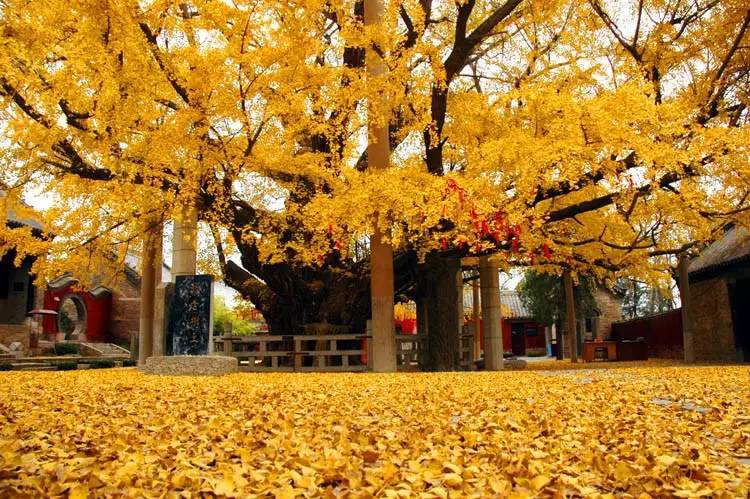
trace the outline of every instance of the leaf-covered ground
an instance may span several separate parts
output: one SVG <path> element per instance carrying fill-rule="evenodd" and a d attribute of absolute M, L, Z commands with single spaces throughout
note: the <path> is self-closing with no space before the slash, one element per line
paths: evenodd
<path fill-rule="evenodd" d="M 628 497 L 747 497 L 750 484 L 750 367 L 631 367 L 626 369 L 542 370 L 493 373 L 398 374 L 239 374 L 218 378 L 148 377 L 132 369 L 40 373 L 20 372 L 0 373 L 0 497 L 68 495 L 72 497 L 194 495 L 261 496 L 510 497 L 545 496 Z"/>

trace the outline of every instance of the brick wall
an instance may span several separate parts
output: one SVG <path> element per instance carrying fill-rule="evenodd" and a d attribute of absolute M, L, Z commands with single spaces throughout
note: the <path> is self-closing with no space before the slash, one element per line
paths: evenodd
<path fill-rule="evenodd" d="M 113 291 L 109 331 L 113 341 L 129 349 L 130 347 L 133 335 L 137 336 L 139 328 L 140 300 L 140 290 L 130 282 L 125 280 L 120 285 L 117 290 Z"/>
<path fill-rule="evenodd" d="M 703 361 L 736 361 L 737 355 L 735 346 L 728 287 L 725 279 L 720 278 L 690 283 L 691 315 L 694 338 L 694 348 L 696 360 Z"/>
<path fill-rule="evenodd" d="M 594 292 L 594 296 L 600 315 L 592 319 L 594 326 L 594 336 L 599 339 L 606 339 L 611 336 L 612 328 L 612 324 L 618 321 L 622 320 L 622 299 L 616 294 L 604 287 L 597 287 Z M 566 329 L 566 325 L 564 322 L 562 326 L 563 332 L 558 337 L 562 336 L 563 348 L 563 354 L 566 359 L 570 357 L 569 341 Z M 579 319 L 578 327 L 585 340 L 585 321 Z M 558 338 L 558 349 L 560 344 Z"/>
<path fill-rule="evenodd" d="M 597 287 L 594 295 L 600 314 L 597 320 L 597 329 L 595 333 L 597 339 L 606 339 L 610 337 L 612 332 L 612 324 L 622 320 L 622 299 L 607 288 Z"/>
<path fill-rule="evenodd" d="M 0 344 L 7 346 L 14 342 L 18 342 L 22 343 L 26 352 L 29 346 L 29 330 L 27 324 L 0 324 Z"/>

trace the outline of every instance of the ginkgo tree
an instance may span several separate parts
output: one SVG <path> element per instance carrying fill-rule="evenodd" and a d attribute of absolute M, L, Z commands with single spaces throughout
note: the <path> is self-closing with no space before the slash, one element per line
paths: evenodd
<path fill-rule="evenodd" d="M 216 261 L 225 280 L 258 306 L 274 331 L 298 331 L 304 323 L 325 320 L 362 329 L 369 313 L 367 236 L 373 232 L 373 211 L 396 249 L 396 289 L 412 293 L 428 310 L 430 336 L 447 336 L 457 314 L 437 295 L 454 293 L 460 256 L 495 253 L 503 266 L 526 265 L 555 273 L 566 267 L 610 282 L 622 275 L 657 281 L 672 263 L 670 257 L 714 238 L 728 221 L 744 222 L 750 188 L 748 162 L 749 10 L 745 2 L 610 2 L 495 0 L 387 2 L 382 26 L 364 28 L 362 2 L 276 1 L 250 2 L 79 2 L 32 4 L 4 1 L 1 14 L 0 97 L 3 101 L 3 181 L 10 186 L 5 202 L 18 204 L 24 192 L 44 192 L 56 201 L 45 217 L 53 239 L 32 240 L 28 233 L 2 228 L 4 242 L 51 256 L 36 263 L 41 277 L 68 268 L 96 268 L 133 250 L 150 221 L 174 218 L 184 202 L 196 203 L 215 241 Z M 393 168 L 369 170 L 365 153 L 368 119 L 389 124 Z M 389 69 L 382 78 L 368 78 L 364 66 L 365 49 L 375 50 Z M 432 368 L 455 368 L 455 351 L 432 354 Z"/>

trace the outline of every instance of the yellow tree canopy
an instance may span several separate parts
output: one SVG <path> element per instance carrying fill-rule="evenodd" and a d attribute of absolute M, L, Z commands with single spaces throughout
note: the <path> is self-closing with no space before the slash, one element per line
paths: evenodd
<path fill-rule="evenodd" d="M 647 277 L 669 265 L 668 256 L 713 238 L 728 221 L 744 222 L 750 190 L 748 115 L 750 61 L 749 10 L 745 1 L 665 2 L 470 0 L 460 3 L 430 0 L 386 2 L 385 22 L 373 28 L 363 27 L 361 2 L 294 1 L 218 2 L 8 1 L 0 9 L 0 94 L 3 132 L 2 181 L 10 188 L 3 202 L 16 207 L 23 195 L 44 193 L 53 203 L 43 216 L 54 239 L 29 242 L 28 231 L 2 227 L 0 242 L 55 256 L 38 261 L 41 276 L 65 269 L 96 268 L 137 248 L 140 233 L 155 221 L 179 217 L 181 204 L 196 202 L 224 251 L 239 249 L 246 269 L 263 278 L 252 266 L 290 260 L 316 264 L 356 260 L 358 243 L 372 231 L 374 210 L 397 247 L 424 252 L 434 249 L 464 254 L 496 252 L 506 265 L 569 266 L 604 276 L 619 272 Z M 370 171 L 364 154 L 368 120 L 390 123 L 392 154 L 391 169 Z M 366 77 L 364 49 L 376 50 L 389 69 L 381 78 Z"/>

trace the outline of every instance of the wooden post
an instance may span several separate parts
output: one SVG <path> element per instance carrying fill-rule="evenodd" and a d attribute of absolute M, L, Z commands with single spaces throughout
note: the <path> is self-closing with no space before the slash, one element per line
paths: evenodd
<path fill-rule="evenodd" d="M 682 329 L 683 337 L 684 361 L 687 363 L 695 363 L 694 338 L 691 316 L 690 290 L 689 279 L 689 260 L 686 254 L 680 256 L 678 265 L 679 285 L 681 304 Z"/>
<path fill-rule="evenodd" d="M 394 317 L 394 298 L 393 251 L 389 242 L 384 241 L 384 236 L 378 227 L 378 214 L 375 212 L 375 227 L 371 240 L 371 292 L 372 314 L 372 335 L 370 352 L 373 370 L 377 372 L 396 372 L 396 354 Z M 368 129 L 368 144 L 367 148 L 368 168 L 375 169 L 388 169 L 390 153 L 388 126 L 379 124 L 380 116 L 372 116 L 371 110 Z M 384 6 L 382 0 L 364 0 L 364 21 L 367 26 L 379 25 L 382 21 Z M 374 81 L 385 73 L 385 65 L 373 47 L 368 47 L 366 51 L 366 62 L 368 73 Z"/>
<path fill-rule="evenodd" d="M 140 295 L 139 333 L 138 348 L 138 365 L 144 364 L 147 358 L 153 355 L 153 332 L 155 293 L 156 284 L 161 281 L 161 268 L 162 264 L 161 245 L 162 232 L 160 219 L 155 218 L 147 220 L 147 227 L 143 240 L 143 248 L 140 265 L 141 274 Z"/>
<path fill-rule="evenodd" d="M 472 282 L 472 312 L 473 334 L 473 343 L 474 353 L 473 357 L 476 361 L 481 358 L 480 309 L 480 294 L 479 279 L 474 279 Z"/>
<path fill-rule="evenodd" d="M 484 353 L 485 363 L 485 370 L 503 370 L 503 364 L 502 315 L 499 288 L 499 274 L 497 265 L 490 261 L 488 256 L 482 256 L 480 260 L 480 268 L 482 315 L 485 345 Z"/>
<path fill-rule="evenodd" d="M 566 307 L 566 327 L 568 335 L 568 340 L 570 351 L 571 361 L 575 363 L 579 361 L 578 360 L 576 334 L 576 320 L 574 298 L 572 277 L 570 270 L 565 270 L 563 274 L 563 279 Z"/>

